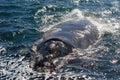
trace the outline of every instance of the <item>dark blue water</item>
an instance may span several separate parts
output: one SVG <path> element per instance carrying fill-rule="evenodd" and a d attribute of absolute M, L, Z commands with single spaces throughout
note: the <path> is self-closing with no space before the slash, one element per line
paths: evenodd
<path fill-rule="evenodd" d="M 46 27 L 46 28 L 59 22 L 66 20 L 70 18 L 74 18 L 76 16 L 75 11 L 80 12 L 85 17 L 91 17 L 90 20 L 95 20 L 95 21 L 100 23 L 101 24 L 97 26 L 102 26 L 102 28 L 98 28 L 102 34 L 100 39 L 93 49 L 83 51 L 91 54 L 88 59 L 88 57 L 83 59 L 80 59 L 81 63 L 73 62 L 77 64 L 69 65 L 73 67 L 68 68 L 67 66 L 61 73 L 59 73 L 55 74 L 59 77 L 54 76 L 55 78 L 62 77 L 58 79 L 64 80 L 68 79 L 69 80 L 71 75 L 73 76 L 72 78 L 76 80 L 107 80 L 119 80 L 120 78 L 120 5 L 120 1 L 118 0 L 0 0 L 0 48 L 5 50 L 5 55 L 1 55 L 0 58 L 0 79 L 3 80 L 12 79 L 16 80 L 20 79 L 21 80 L 26 79 L 24 80 L 34 79 L 35 76 L 40 77 L 41 73 L 40 74 L 36 72 L 30 71 L 26 65 L 27 60 L 18 61 L 16 61 L 18 58 L 8 55 L 20 53 L 22 49 L 24 56 L 24 50 L 31 46 L 37 39 L 41 38 L 42 34 L 41 29 Z M 15 67 L 17 71 L 14 71 Z M 93 50 L 94 56 L 92 53 Z M 23 69 L 22 71 L 22 67 L 24 67 Z M 2 51 L 0 54 L 3 53 Z M 26 70 L 28 71 L 23 71 Z"/>

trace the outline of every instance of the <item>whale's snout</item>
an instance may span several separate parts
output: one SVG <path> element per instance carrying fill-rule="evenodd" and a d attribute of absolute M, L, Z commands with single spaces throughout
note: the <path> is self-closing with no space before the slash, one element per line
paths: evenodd
<path fill-rule="evenodd" d="M 50 69 L 48 70 L 52 69 L 51 70 L 54 69 L 54 64 L 52 62 L 52 56 L 50 59 L 50 56 L 45 55 L 47 56 L 40 55 L 42 54 L 39 54 L 31 56 L 30 62 L 30 66 L 33 70 L 41 72 L 46 72 L 47 69 Z M 49 72 L 50 72 L 50 71 L 49 70 Z"/>
<path fill-rule="evenodd" d="M 35 71 L 46 72 L 44 71 L 45 69 L 54 70 L 55 69 L 55 65 L 54 61 L 56 58 L 64 56 L 71 52 L 71 50 L 72 50 L 70 46 L 68 47 L 64 42 L 60 41 L 55 41 L 51 40 L 53 41 L 49 41 L 43 44 L 44 43 L 39 44 L 37 47 L 36 51 L 34 52 L 35 51 L 31 51 L 32 53 L 31 52 L 32 56 L 31 54 L 30 62 L 31 66 L 29 66 L 35 70 Z"/>

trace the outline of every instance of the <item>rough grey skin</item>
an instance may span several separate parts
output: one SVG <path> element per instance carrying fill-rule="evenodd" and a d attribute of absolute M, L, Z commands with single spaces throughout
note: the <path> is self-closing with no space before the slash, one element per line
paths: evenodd
<path fill-rule="evenodd" d="M 78 48 L 85 49 L 89 47 L 91 45 L 97 40 L 99 36 L 98 32 L 97 27 L 92 24 L 92 23 L 87 20 L 71 20 L 69 21 L 68 21 L 61 23 L 57 25 L 56 25 L 46 32 L 44 34 L 42 38 L 43 39 L 41 39 L 36 42 L 35 43 L 32 48 L 30 54 L 31 52 L 30 68 L 31 66 L 34 70 L 42 72 L 46 72 L 46 70 L 51 72 L 56 70 L 55 69 L 56 66 L 58 66 L 54 64 L 54 59 L 56 58 L 65 56 L 72 52 L 72 48 Z"/>

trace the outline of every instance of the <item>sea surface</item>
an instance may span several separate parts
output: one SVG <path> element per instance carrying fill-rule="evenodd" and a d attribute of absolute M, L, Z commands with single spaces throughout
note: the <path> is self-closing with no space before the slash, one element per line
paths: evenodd
<path fill-rule="evenodd" d="M 0 80 L 120 80 L 120 0 L 0 0 Z M 92 22 L 92 23 L 96 25 L 100 33 L 100 37 L 96 44 L 85 50 L 77 49 L 72 53 L 77 54 L 81 55 L 79 56 L 74 56 L 74 59 L 78 59 L 79 60 L 74 60 L 71 63 L 67 64 L 61 69 L 57 73 L 55 72 L 51 74 L 47 73 L 42 73 L 34 71 L 30 68 L 29 67 L 29 60 L 25 58 L 24 57 L 28 49 L 34 42 L 42 37 L 44 31 L 49 30 L 49 27 L 61 22 L 72 19 L 76 19 L 77 18 L 85 18 Z"/>

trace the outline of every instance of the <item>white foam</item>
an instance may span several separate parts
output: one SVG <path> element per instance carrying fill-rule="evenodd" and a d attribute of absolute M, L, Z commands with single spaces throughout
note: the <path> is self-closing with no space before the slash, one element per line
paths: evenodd
<path fill-rule="evenodd" d="M 105 33 L 106 32 L 113 33 L 117 33 L 115 32 L 119 29 L 117 28 L 120 28 L 120 26 L 119 22 L 117 22 L 115 18 L 107 19 L 101 18 L 97 18 L 89 16 L 89 17 L 84 16 L 84 14 L 85 12 L 78 9 L 73 9 L 70 13 L 63 15 L 63 16 L 62 20 L 57 23 L 55 23 L 51 25 L 49 25 L 49 26 L 44 28 L 40 28 L 39 30 L 44 32 L 50 29 L 54 26 L 60 23 L 70 20 L 74 20 L 87 19 L 88 20 L 97 27 L 100 33 L 100 35 Z M 48 17 L 46 14 L 46 18 L 44 18 L 43 22 L 47 23 L 47 22 L 49 18 L 53 18 L 55 16 L 50 15 L 52 16 L 48 15 Z M 102 17 L 103 16 L 107 14 L 111 14 L 111 11 L 104 11 L 102 12 L 101 13 Z M 43 11 L 44 13 L 45 8 Z M 38 12 L 40 12 L 39 10 Z"/>
<path fill-rule="evenodd" d="M 110 60 L 110 63 L 115 64 L 119 61 L 115 59 L 112 60 Z"/>
<path fill-rule="evenodd" d="M 116 11 L 119 11 L 119 7 L 120 1 L 112 1 L 111 3 L 113 7 L 110 8 L 114 10 Z"/>
<path fill-rule="evenodd" d="M 83 16 L 83 12 L 78 9 L 76 9 L 72 10 L 72 12 L 70 13 L 70 17 L 74 19 L 82 19 L 86 17 Z"/>
<path fill-rule="evenodd" d="M 120 29 L 120 24 L 119 23 L 115 18 L 107 19 L 101 18 L 97 18 L 89 16 L 89 17 L 84 16 L 84 11 L 82 11 L 78 9 L 76 9 L 72 10 L 72 12 L 68 15 L 70 15 L 72 19 L 87 19 L 88 20 L 97 27 L 100 33 L 102 34 L 106 32 L 115 33 L 116 31 L 116 29 L 117 31 L 119 27 Z M 102 14 L 103 17 L 105 14 L 111 14 L 111 11 L 104 11 L 100 13 Z"/>
<path fill-rule="evenodd" d="M 81 0 L 72 0 L 72 3 L 75 5 L 79 5 L 80 1 Z"/>
<path fill-rule="evenodd" d="M 115 18 L 107 19 L 101 18 L 97 18 L 89 16 L 89 17 L 84 16 L 84 11 L 82 11 L 78 9 L 76 9 L 72 10 L 72 11 L 69 15 L 71 16 L 69 17 L 76 20 L 77 19 L 87 19 L 88 20 L 97 27 L 100 33 L 100 34 L 104 34 L 106 32 L 113 33 L 117 33 L 115 32 L 119 29 L 117 28 L 120 28 L 120 24 L 119 23 Z M 105 15 L 108 14 L 106 15 L 111 14 L 111 11 L 104 11 L 100 13 L 102 14 L 103 17 Z"/>

